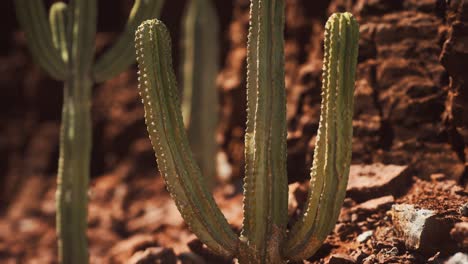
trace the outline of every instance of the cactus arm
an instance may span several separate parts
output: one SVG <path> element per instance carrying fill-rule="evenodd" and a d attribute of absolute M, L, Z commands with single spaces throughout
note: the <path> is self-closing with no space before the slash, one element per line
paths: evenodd
<path fill-rule="evenodd" d="M 182 43 L 183 57 L 183 63 L 181 68 L 181 72 L 183 77 L 183 89 L 182 112 L 184 123 L 188 131 L 189 142 L 197 162 L 200 166 L 202 174 L 208 179 L 207 181 L 210 188 L 212 187 L 216 174 L 216 168 L 212 159 L 216 156 L 217 146 L 215 139 L 215 134 L 218 118 L 216 80 L 216 76 L 218 72 L 219 48 L 218 32 L 219 32 L 217 16 L 211 0 L 191 0 L 185 12 L 183 24 L 183 39 Z"/>
<path fill-rule="evenodd" d="M 282 263 L 279 254 L 279 244 L 283 237 L 287 221 L 287 196 L 286 155 L 286 102 L 284 80 L 284 46 L 283 42 L 284 16 L 284 0 L 252 0 L 251 5 L 251 21 L 248 46 L 248 80 L 247 84 L 248 94 L 248 115 L 245 150 L 246 162 L 246 171 L 244 187 L 244 224 L 242 235 L 247 244 L 248 251 L 259 261 L 265 258 L 268 263 Z"/>
<path fill-rule="evenodd" d="M 55 79 L 60 80 L 65 80 L 67 69 L 65 63 L 61 58 L 60 53 L 54 48 L 50 27 L 47 18 L 45 8 L 41 0 L 16 0 L 15 4 L 17 17 L 22 28 L 24 29 L 31 53 L 35 61 Z"/>
<path fill-rule="evenodd" d="M 52 39 L 54 46 L 59 52 L 63 61 L 68 64 L 68 54 L 66 38 L 66 26 L 67 8 L 67 4 L 63 2 L 55 2 L 51 7 L 49 15 L 49 21 L 52 35 Z"/>
<path fill-rule="evenodd" d="M 317 136 L 317 140 L 312 169 L 308 201 L 304 208 L 304 212 L 300 219 L 293 227 L 285 243 L 283 253 L 289 260 L 299 260 L 308 258 L 317 250 L 333 227 L 338 216 L 345 194 L 351 157 L 352 126 L 354 81 L 357 58 L 359 29 L 356 21 L 352 15 L 348 13 L 335 14 L 330 17 L 325 28 L 325 47 L 323 71 L 322 100 L 322 110 Z"/>
<path fill-rule="evenodd" d="M 70 36 L 70 58 L 73 74 L 78 77 L 83 77 L 83 75 L 90 75 L 91 67 L 94 58 L 95 42 L 96 29 L 97 3 L 95 0 L 71 0 L 69 5 L 70 11 L 67 21 L 71 21 L 68 25 L 68 33 Z"/>
<path fill-rule="evenodd" d="M 189 147 L 188 140 L 183 125 L 174 72 L 172 68 L 170 40 L 169 34 L 165 26 L 159 21 L 155 19 L 146 21 L 140 25 L 136 33 L 136 46 L 140 83 L 139 88 L 145 111 L 145 117 L 149 135 L 156 155 L 159 169 L 166 182 L 167 187 L 184 219 L 195 234 L 212 250 L 224 256 L 234 256 L 237 250 L 238 240 L 210 194 L 206 187 L 206 179 L 202 177 L 199 169 L 196 165 Z"/>
<path fill-rule="evenodd" d="M 129 44 L 133 42 L 135 30 L 141 22 L 147 19 L 158 17 L 160 13 L 164 0 L 135 0 L 135 1 L 126 24 L 124 31 L 114 45 L 97 60 L 93 70 L 93 74 L 95 82 L 101 82 L 109 79 L 115 76 L 127 68 L 132 63 L 135 61 L 135 53 L 134 46 Z"/>

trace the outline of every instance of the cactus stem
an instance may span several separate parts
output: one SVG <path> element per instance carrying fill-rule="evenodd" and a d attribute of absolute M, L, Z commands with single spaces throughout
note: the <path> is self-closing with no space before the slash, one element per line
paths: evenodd
<path fill-rule="evenodd" d="M 172 67 L 170 36 L 165 26 L 159 21 L 155 19 L 146 21 L 140 25 L 136 33 L 135 40 L 140 81 L 139 90 L 144 105 L 147 128 L 157 159 L 158 167 L 166 182 L 167 189 L 176 202 L 177 206 L 183 217 L 193 232 L 212 250 L 224 256 L 232 256 L 237 252 L 238 240 L 207 189 L 206 178 L 202 177 L 200 170 L 197 165 L 190 150 L 187 136 L 184 128 L 174 73 Z"/>
<path fill-rule="evenodd" d="M 257 260 L 251 263 L 262 263 L 266 260 L 270 263 L 282 261 L 279 257 L 279 246 L 283 236 L 287 221 L 287 201 L 288 195 L 286 169 L 286 102 L 284 78 L 284 46 L 283 42 L 284 16 L 284 0 L 252 0 L 251 5 L 251 23 L 249 32 L 248 53 L 248 72 L 247 83 L 248 115 L 245 146 L 246 172 L 244 183 L 244 226 L 241 234 L 245 239 L 249 253 Z"/>
<path fill-rule="evenodd" d="M 357 22 L 351 14 L 347 13 L 333 14 L 327 22 L 325 29 L 325 51 L 324 55 L 321 114 L 313 163 L 308 200 L 302 216 L 289 233 L 284 250 L 285 257 L 292 260 L 304 259 L 312 255 L 319 247 L 333 227 L 338 216 L 345 194 L 351 158 L 352 124 L 354 80 L 358 49 L 357 48 L 359 29 Z"/>
<path fill-rule="evenodd" d="M 219 48 L 218 33 L 218 22 L 215 10 L 210 0 L 190 0 L 185 12 L 183 42 L 182 40 L 183 58 L 183 63 L 181 69 L 183 92 L 182 111 L 184 123 L 188 131 L 189 142 L 195 158 L 200 167 L 202 174 L 206 177 L 210 189 L 212 188 L 216 179 L 216 167 L 213 161 L 217 151 L 217 145 L 215 139 L 215 134 L 218 118 L 218 111 L 217 107 L 218 103 L 216 86 L 215 82 L 218 71 Z"/>

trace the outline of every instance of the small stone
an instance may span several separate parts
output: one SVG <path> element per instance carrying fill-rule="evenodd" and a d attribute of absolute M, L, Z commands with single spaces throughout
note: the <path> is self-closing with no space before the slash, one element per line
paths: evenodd
<path fill-rule="evenodd" d="M 372 264 L 376 263 L 376 256 L 377 255 L 374 254 L 370 255 L 364 259 L 363 259 L 362 263 L 365 264 Z"/>
<path fill-rule="evenodd" d="M 463 216 L 468 216 L 468 203 L 466 203 L 462 205 L 459 209 L 460 214 Z"/>
<path fill-rule="evenodd" d="M 399 252 L 398 248 L 396 247 L 393 247 L 389 248 L 383 248 L 380 252 L 388 256 L 397 256 Z"/>
<path fill-rule="evenodd" d="M 362 263 L 365 258 L 368 257 L 368 254 L 367 254 L 361 250 L 360 249 L 356 249 L 358 250 L 352 252 L 351 254 L 351 258 L 352 256 L 356 261 L 358 263 Z"/>
<path fill-rule="evenodd" d="M 373 231 L 371 230 L 367 231 L 366 231 L 362 233 L 358 236 L 356 240 L 360 243 L 362 243 L 366 241 L 373 235 Z"/>
<path fill-rule="evenodd" d="M 464 253 L 458 252 L 446 261 L 445 264 L 464 264 L 468 263 L 468 255 Z"/>
<path fill-rule="evenodd" d="M 351 222 L 356 222 L 358 219 L 358 215 L 355 213 L 351 215 Z"/>
<path fill-rule="evenodd" d="M 331 264 L 353 264 L 357 262 L 350 256 L 345 254 L 344 254 L 333 254 L 330 258 L 328 263 Z"/>
<path fill-rule="evenodd" d="M 446 178 L 445 174 L 441 173 L 434 173 L 436 174 L 431 174 L 430 177 L 432 181 L 442 181 Z"/>
<path fill-rule="evenodd" d="M 435 255 L 429 258 L 428 258 L 427 262 L 430 263 L 438 263 L 440 262 L 439 258 L 440 256 L 440 252 L 437 252 Z"/>
<path fill-rule="evenodd" d="M 138 251 L 129 259 L 127 263 L 132 264 L 151 264 L 156 263 L 175 264 L 177 263 L 177 259 L 175 254 L 172 249 L 168 249 L 160 247 L 152 247 L 146 249 L 143 251 Z"/>
<path fill-rule="evenodd" d="M 468 222 L 459 222 L 454 225 L 454 227 L 450 232 L 451 237 L 456 241 L 457 241 L 458 246 L 463 249 L 468 251 Z"/>

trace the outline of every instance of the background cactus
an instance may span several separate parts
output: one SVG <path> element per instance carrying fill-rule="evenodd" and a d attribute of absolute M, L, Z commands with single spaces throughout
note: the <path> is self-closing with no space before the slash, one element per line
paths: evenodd
<path fill-rule="evenodd" d="M 59 258 L 61 263 L 88 263 L 86 230 L 87 224 L 87 187 L 88 189 L 92 129 L 90 108 L 91 104 L 91 90 L 94 82 L 101 82 L 114 76 L 129 66 L 134 60 L 134 48 L 131 44 L 135 28 L 144 20 L 158 16 L 162 4 L 161 0 L 136 0 L 123 33 L 113 46 L 94 63 L 94 56 L 97 8 L 97 2 L 93 0 L 72 0 L 67 4 L 63 2 L 55 2 L 50 9 L 48 24 L 45 7 L 41 0 L 16 0 L 16 10 L 19 21 L 26 34 L 31 52 L 35 60 L 55 79 L 64 81 L 64 91 L 60 140 L 60 150 L 57 193 L 57 226 L 59 242 Z"/>
<path fill-rule="evenodd" d="M 193 232 L 212 250 L 226 257 L 236 256 L 241 263 L 283 263 L 287 260 L 304 259 L 314 254 L 332 228 L 337 218 L 344 197 L 349 169 L 351 153 L 354 77 L 357 58 L 358 24 L 350 13 L 332 15 L 326 24 L 325 43 L 325 57 L 323 69 L 322 110 L 313 167 L 311 171 L 310 193 L 303 215 L 290 231 L 286 232 L 287 214 L 286 137 L 283 47 L 284 0 L 251 0 L 250 28 L 248 50 L 248 77 L 247 82 L 248 116 L 245 145 L 246 173 L 244 191 L 244 225 L 241 237 L 237 238 L 206 188 L 206 179 L 202 177 L 188 146 L 188 140 L 184 130 L 174 74 L 172 69 L 170 39 L 166 27 L 158 20 L 145 21 L 136 32 L 136 46 L 140 80 L 139 90 L 144 104 L 146 122 L 161 173 L 183 217 Z"/>
<path fill-rule="evenodd" d="M 216 173 L 216 166 L 212 159 L 216 156 L 217 150 L 217 145 L 215 139 L 215 134 L 218 118 L 218 100 L 215 82 L 218 71 L 219 55 L 219 42 L 218 38 L 219 24 L 215 9 L 211 0 L 190 0 L 184 14 L 182 42 L 183 60 L 181 64 L 182 88 L 183 86 L 182 101 L 182 113 L 185 126 L 188 131 L 189 142 L 196 161 L 200 168 L 204 176 L 208 178 L 208 185 L 212 185 L 215 179 Z"/>

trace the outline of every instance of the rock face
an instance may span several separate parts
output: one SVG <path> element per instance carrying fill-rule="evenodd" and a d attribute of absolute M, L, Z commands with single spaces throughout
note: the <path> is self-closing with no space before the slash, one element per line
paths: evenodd
<path fill-rule="evenodd" d="M 444 1 L 429 0 L 389 1 L 359 0 L 352 7 L 341 4 L 345 1 L 331 1 L 328 12 L 351 10 L 360 20 L 360 50 L 355 93 L 356 99 L 354 120 L 353 163 L 366 163 L 381 162 L 386 164 L 409 165 L 409 170 L 418 171 L 417 176 L 428 179 L 432 173 L 443 173 L 452 179 L 460 179 L 465 171 L 464 144 L 452 144 L 459 134 L 453 132 L 447 125 L 446 113 L 451 85 L 449 78 L 453 73 L 439 60 L 442 52 L 449 54 L 441 56 L 456 60 L 457 55 L 464 56 L 462 41 L 462 32 L 455 19 L 445 21 L 446 16 L 459 12 L 454 1 L 448 7 Z M 307 15 L 305 10 L 319 4 L 311 1 L 289 0 L 286 15 L 285 53 L 288 132 L 288 172 L 290 181 L 305 180 L 309 175 L 320 111 L 321 59 L 321 41 L 326 14 L 322 13 L 313 18 Z M 245 43 L 248 26 L 248 1 L 238 1 L 235 7 L 234 20 L 230 26 L 231 37 L 227 63 L 218 80 L 221 90 L 223 123 L 219 130 L 220 142 L 233 166 L 232 176 L 242 176 L 243 162 L 243 138 L 245 127 Z M 451 35 L 447 33 L 453 23 L 456 27 Z M 446 160 L 442 166 L 435 166 L 440 159 Z M 442 45 L 446 40 L 454 45 Z M 456 52 L 449 53 L 449 46 Z M 429 161 L 422 165 L 422 160 Z"/>
<path fill-rule="evenodd" d="M 410 0 L 406 1 L 359 0 L 352 6 L 344 6 L 342 1 L 321 1 L 287 0 L 285 44 L 285 62 L 287 98 L 288 136 L 288 173 L 291 182 L 308 178 L 314 147 L 314 141 L 319 115 L 323 26 L 329 12 L 350 10 L 360 19 L 360 52 L 355 94 L 356 98 L 354 122 L 353 163 L 381 162 L 388 164 L 408 165 L 418 171 L 418 176 L 427 178 L 434 173 L 443 173 L 453 179 L 459 179 L 465 170 L 465 143 L 468 139 L 468 133 L 462 126 L 468 122 L 464 113 L 467 100 L 465 67 L 468 60 L 464 36 L 467 26 L 467 1 Z M 0 82 L 6 93 L 0 100 L 2 117 L 9 126 L 0 132 L 4 141 L 0 142 L 0 168 L 7 177 L 2 177 L 2 200 L 8 200 L 21 186 L 21 175 L 52 174 L 56 171 L 56 153 L 60 115 L 61 84 L 51 80 L 32 63 L 26 52 L 25 38 L 18 34 L 7 48 L 8 55 L 0 57 L 2 65 Z M 155 163 L 143 122 L 142 109 L 135 87 L 136 81 L 135 71 L 131 70 L 114 79 L 95 88 L 93 106 L 94 137 L 92 174 L 96 176 L 108 171 L 127 158 L 138 164 L 134 173 L 154 173 Z M 245 127 L 245 71 L 245 47 L 248 25 L 249 0 L 238 0 L 229 5 L 218 4 L 223 28 L 229 32 L 224 50 L 224 64 L 218 80 L 221 103 L 221 121 L 218 131 L 217 140 L 232 166 L 230 173 L 235 179 L 243 174 L 243 139 Z M 177 43 L 177 16 L 166 15 L 162 18 L 168 23 Z M 97 40 L 100 51 L 112 37 L 99 35 Z M 170 2 L 167 9 L 178 14 L 181 3 Z M 446 161 L 440 166 L 427 166 L 427 163 L 437 164 L 442 157 Z M 120 29 L 107 24 L 106 31 L 116 31 Z M 37 140 L 51 143 L 44 147 L 37 144 Z M 124 0 L 122 6 L 129 7 L 132 1 Z M 429 160 L 424 166 L 422 160 Z"/>
<path fill-rule="evenodd" d="M 468 78 L 466 71 L 468 64 L 468 46 L 466 45 L 468 32 L 468 3 L 463 0 L 458 0 L 454 1 L 450 1 L 446 9 L 446 16 L 448 24 L 448 28 L 447 37 L 443 45 L 443 49 L 440 58 L 441 63 L 446 69 L 450 77 L 449 90 L 446 102 L 446 106 L 444 117 L 447 121 L 449 127 L 451 143 L 461 154 L 463 159 L 466 160 L 466 158 L 463 154 L 468 142 L 468 132 L 467 128 L 468 120 L 468 108 L 465 106 L 468 101 Z M 467 181 L 468 179 L 464 177 L 463 181 Z"/>

